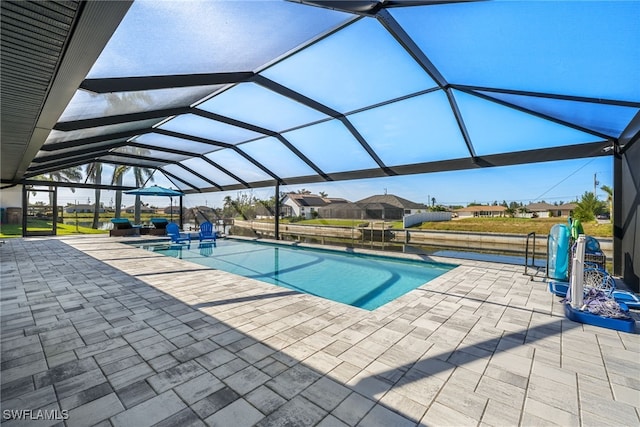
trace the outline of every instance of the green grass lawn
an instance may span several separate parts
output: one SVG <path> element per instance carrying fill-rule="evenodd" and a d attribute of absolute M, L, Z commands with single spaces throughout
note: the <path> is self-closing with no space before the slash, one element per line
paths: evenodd
<path fill-rule="evenodd" d="M 93 223 L 93 213 L 76 214 L 65 214 L 63 218 L 68 224 L 57 223 L 57 235 L 88 234 L 104 234 L 110 232 L 107 230 L 98 230 L 84 226 L 76 226 L 75 221 L 82 223 Z M 22 237 L 22 224 L 2 224 L 0 227 L 0 238 Z M 29 230 L 38 231 L 45 231 L 53 229 L 50 221 L 29 218 Z M 150 223 L 151 218 L 163 218 L 170 219 L 170 215 L 166 214 L 152 214 L 146 213 L 141 215 L 141 223 Z M 114 217 L 113 213 L 105 215 L 100 215 L 99 221 L 105 223 L 109 222 Z M 133 224 L 133 214 L 122 213 L 120 218 L 128 218 Z M 178 219 L 178 215 L 173 215 L 174 222 Z"/>
<path fill-rule="evenodd" d="M 59 224 L 57 226 L 57 235 L 88 234 L 103 234 L 108 233 L 108 230 L 98 230 L 87 227 L 78 226 L 77 228 L 74 224 Z M 2 224 L 0 227 L 0 238 L 22 237 L 22 225 L 8 224 Z M 38 222 L 30 222 L 29 230 L 36 231 L 47 231 L 52 229 L 51 222 L 40 221 Z"/>
<path fill-rule="evenodd" d="M 63 217 L 65 221 L 76 221 L 76 217 L 79 222 L 93 222 L 93 213 L 83 213 L 78 215 L 66 213 Z M 142 223 L 148 223 L 153 218 L 166 218 L 168 221 L 170 218 L 170 214 L 158 214 L 142 213 L 140 217 Z M 108 214 L 102 214 L 98 217 L 100 222 L 108 222 L 116 216 L 112 213 Z M 119 218 L 127 218 L 133 223 L 134 218 L 134 214 L 122 213 Z M 178 214 L 173 214 L 173 220 L 176 221 L 180 218 Z"/>
<path fill-rule="evenodd" d="M 424 223 L 418 227 L 419 229 L 462 231 L 503 233 L 520 234 L 527 234 L 531 232 L 541 235 L 545 235 L 549 234 L 551 227 L 556 224 L 567 224 L 567 218 L 467 218 L 457 220 L 441 222 L 430 222 Z M 600 224 L 594 221 L 582 224 L 586 234 L 596 237 L 612 237 L 612 223 Z"/>
<path fill-rule="evenodd" d="M 88 234 L 104 234 L 110 232 L 107 230 L 98 230 L 84 226 L 76 226 L 75 221 L 82 223 L 91 223 L 93 220 L 93 213 L 76 214 L 65 214 L 63 218 L 68 224 L 57 223 L 57 235 Z M 0 238 L 22 237 L 22 224 L 0 224 Z M 50 221 L 29 218 L 29 230 L 36 231 L 45 231 L 53 229 Z M 166 214 L 150 214 L 146 213 L 141 215 L 141 223 L 150 223 L 151 218 L 163 218 L 170 219 L 170 215 Z M 105 223 L 109 222 L 114 217 L 113 213 L 105 215 L 100 215 L 99 221 Z M 133 214 L 122 213 L 120 218 L 128 218 L 133 224 Z M 178 219 L 178 215 L 173 215 L 174 221 Z"/>

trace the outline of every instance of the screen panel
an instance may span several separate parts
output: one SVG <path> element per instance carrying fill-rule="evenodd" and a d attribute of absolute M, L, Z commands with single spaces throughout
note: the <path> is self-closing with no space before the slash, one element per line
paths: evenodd
<path fill-rule="evenodd" d="M 204 180 L 176 164 L 170 164 L 168 165 L 164 165 L 161 169 L 162 171 L 166 171 L 174 175 L 180 179 L 197 188 L 207 188 L 213 185 L 205 180 Z"/>
<path fill-rule="evenodd" d="M 146 168 L 158 168 L 166 164 L 165 162 L 162 162 L 150 160 L 141 160 L 137 159 L 133 160 L 129 157 L 119 156 L 116 154 L 112 154 L 114 155 L 103 156 L 98 160 L 119 163 L 136 163 L 137 167 Z"/>
<path fill-rule="evenodd" d="M 220 142 L 235 144 L 263 136 L 262 134 L 243 128 L 192 114 L 184 114 L 176 117 L 162 124 L 159 128 L 182 133 Z"/>
<path fill-rule="evenodd" d="M 374 18 L 363 18 L 329 37 L 299 52 L 262 72 L 264 76 L 295 90 L 343 113 L 374 104 L 435 87 L 435 83 L 413 59 L 382 26 Z"/>
<path fill-rule="evenodd" d="M 340 121 L 336 120 L 329 121 L 295 130 L 284 134 L 287 139 L 322 170 L 326 173 L 340 172 L 363 169 L 375 168 L 379 166 L 362 146 Z"/>
<path fill-rule="evenodd" d="M 630 49 L 640 38 L 640 27 L 637 23 L 640 12 L 640 3 L 635 1 L 500 1 L 496 2 L 465 2 L 439 5 L 388 9 L 391 13 L 443 75 L 449 83 L 591 97 L 632 101 L 640 101 L 640 87 L 637 83 L 637 77 L 640 73 L 640 49 Z"/>
<path fill-rule="evenodd" d="M 153 119 L 122 123 L 110 125 L 82 129 L 71 131 L 66 131 L 52 130 L 49 135 L 45 143 L 46 144 L 51 144 L 55 143 L 75 140 L 128 131 L 142 130 L 149 129 L 161 120 L 160 118 L 155 118 Z"/>
<path fill-rule="evenodd" d="M 282 178 L 311 175 L 315 174 L 316 172 L 280 141 L 274 137 L 268 137 L 242 144 L 238 146 L 241 150 Z"/>
<path fill-rule="evenodd" d="M 606 104 L 557 99 L 482 91 L 477 91 L 490 97 L 497 99 L 568 122 L 617 138 L 638 112 L 640 108 Z"/>
<path fill-rule="evenodd" d="M 173 161 L 178 162 L 191 157 L 187 156 L 158 150 L 140 148 L 138 147 L 130 147 L 126 146 L 117 148 L 112 151 L 114 153 L 122 153 L 139 155 L 156 159 L 162 160 Z"/>
<path fill-rule="evenodd" d="M 77 90 L 61 117 L 59 121 L 71 121 L 106 116 L 143 112 L 178 107 L 187 107 L 219 89 L 223 85 L 211 85 L 207 86 L 188 87 L 141 91 L 117 92 L 98 94 L 83 90 Z"/>
<path fill-rule="evenodd" d="M 325 114 L 319 112 L 291 99 L 275 93 L 263 87 L 253 83 L 241 83 L 199 105 L 198 108 L 249 123 L 274 131 L 283 131 L 297 126 L 327 118 Z"/>
<path fill-rule="evenodd" d="M 252 71 L 320 33 L 327 31 L 352 18 L 349 14 L 327 9 L 310 7 L 291 2 L 277 1 L 170 1 L 136 0 L 133 4 L 124 19 L 89 73 L 89 78 L 246 71 Z"/>
<path fill-rule="evenodd" d="M 195 154 L 202 154 L 213 151 L 219 148 L 217 146 L 165 135 L 156 133 L 150 133 L 136 137 L 133 141 L 137 143 L 146 145 L 151 149 L 154 147 L 160 147 L 169 149 L 173 149 L 191 152 Z"/>
<path fill-rule="evenodd" d="M 270 175 L 266 173 L 238 153 L 231 149 L 223 149 L 206 155 L 206 157 L 228 170 L 246 182 L 253 182 L 273 179 Z"/>
<path fill-rule="evenodd" d="M 466 157 L 470 155 L 445 94 L 441 91 L 437 91 L 348 116 L 351 122 L 387 166 L 400 165 Z"/>
<path fill-rule="evenodd" d="M 473 145 L 478 155 L 485 155 L 569 145 L 597 141 L 601 138 L 516 110 L 461 92 L 453 91 Z"/>

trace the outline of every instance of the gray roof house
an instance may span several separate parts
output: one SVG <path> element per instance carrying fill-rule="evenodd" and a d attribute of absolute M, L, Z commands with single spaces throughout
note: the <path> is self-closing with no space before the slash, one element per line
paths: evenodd
<path fill-rule="evenodd" d="M 547 203 L 541 202 L 539 203 L 531 203 L 526 206 L 530 217 L 534 212 L 539 217 L 543 218 L 552 216 L 555 217 L 567 217 L 571 215 L 577 206 L 576 203 L 567 203 L 560 205 L 554 205 Z"/>
<path fill-rule="evenodd" d="M 534 216 L 544 218 L 552 216 L 556 216 L 550 213 L 557 209 L 557 206 L 544 202 L 537 202 L 535 203 L 530 203 L 525 207 L 527 210 L 527 216 L 531 217 Z"/>
<path fill-rule="evenodd" d="M 287 193 L 281 203 L 283 210 L 283 214 L 286 216 L 301 216 L 307 218 L 312 218 L 314 212 L 318 212 L 320 208 L 335 203 L 344 203 L 349 202 L 345 199 L 339 198 L 327 198 L 314 194 Z"/>
<path fill-rule="evenodd" d="M 375 203 L 345 202 L 343 203 L 335 203 L 319 208 L 318 212 L 320 217 L 327 218 L 353 219 L 370 220 L 394 220 L 401 219 L 404 214 L 404 209 L 385 203 Z"/>
<path fill-rule="evenodd" d="M 427 210 L 428 206 L 422 203 L 417 203 L 392 194 L 385 194 L 383 195 L 376 195 L 365 198 L 356 202 L 360 205 L 385 204 L 397 208 L 403 209 L 404 214 L 411 214 Z"/>
<path fill-rule="evenodd" d="M 560 217 L 568 217 L 572 215 L 574 210 L 576 209 L 577 205 L 576 203 L 566 203 L 558 206 L 554 206 L 554 215 Z"/>
<path fill-rule="evenodd" d="M 143 213 L 156 213 L 156 209 L 155 208 L 151 208 L 142 204 L 141 203 L 140 212 Z M 135 205 L 131 205 L 131 206 L 126 207 L 122 210 L 127 213 L 134 213 L 135 209 Z"/>
<path fill-rule="evenodd" d="M 93 213 L 95 209 L 95 204 L 78 204 L 74 205 L 67 205 L 64 210 L 68 213 Z M 100 214 L 101 213 L 105 213 L 105 209 L 102 205 L 99 209 Z"/>
<path fill-rule="evenodd" d="M 413 202 L 403 198 L 393 195 L 374 195 L 353 203 L 338 203 L 334 202 L 319 209 L 319 216 L 326 218 L 360 219 L 367 220 L 397 220 L 402 219 L 404 215 L 416 213 L 420 211 L 425 212 L 428 208 L 426 205 Z"/>

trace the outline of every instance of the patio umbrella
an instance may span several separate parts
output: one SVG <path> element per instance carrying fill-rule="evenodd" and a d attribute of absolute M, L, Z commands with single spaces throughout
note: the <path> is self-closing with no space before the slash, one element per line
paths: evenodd
<path fill-rule="evenodd" d="M 144 187 L 123 192 L 126 194 L 145 196 L 169 196 L 171 204 L 170 213 L 170 219 L 172 222 L 172 215 L 173 209 L 172 198 L 175 196 L 181 196 L 185 194 L 180 191 L 154 185 L 149 187 Z"/>

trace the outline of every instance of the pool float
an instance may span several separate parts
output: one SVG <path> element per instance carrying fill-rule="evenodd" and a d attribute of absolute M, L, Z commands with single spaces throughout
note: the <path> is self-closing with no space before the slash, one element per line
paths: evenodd
<path fill-rule="evenodd" d="M 555 224 L 551 229 L 548 238 L 548 278 L 564 281 L 568 281 L 569 246 L 570 240 L 570 232 L 568 227 L 563 224 Z"/>

